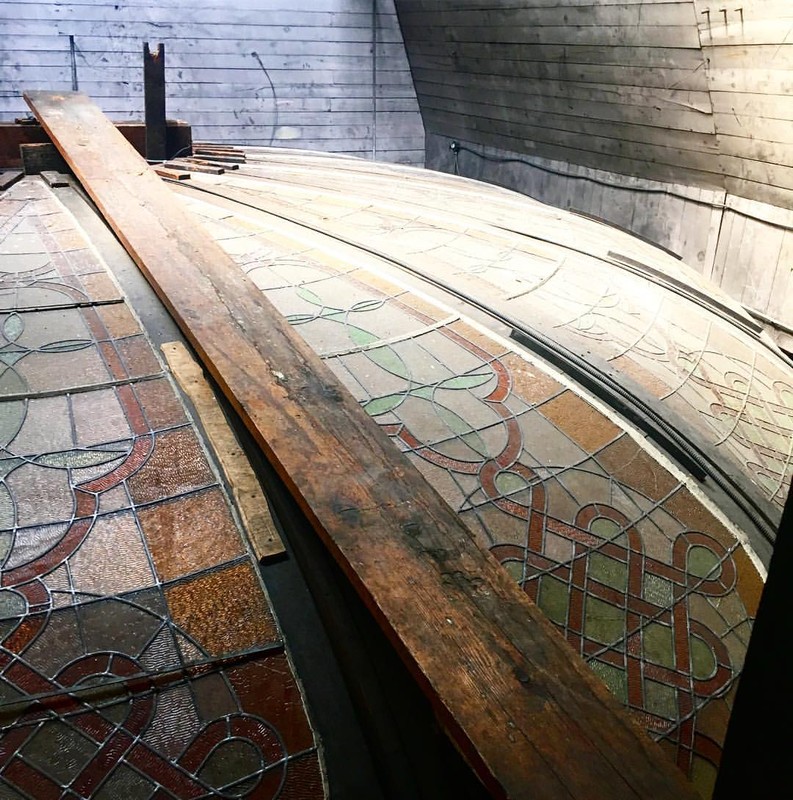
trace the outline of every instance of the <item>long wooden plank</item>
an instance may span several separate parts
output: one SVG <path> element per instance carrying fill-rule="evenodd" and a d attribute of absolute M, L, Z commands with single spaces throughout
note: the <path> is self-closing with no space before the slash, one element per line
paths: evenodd
<path fill-rule="evenodd" d="M 488 553 L 478 547 L 466 527 L 256 288 L 200 227 L 85 95 L 32 92 L 24 96 L 83 185 L 165 303 L 204 362 L 433 703 L 440 720 L 494 796 L 514 798 L 587 798 L 677 800 L 697 797 L 690 784 L 633 723 L 583 663 L 573 655 L 547 619 Z"/>

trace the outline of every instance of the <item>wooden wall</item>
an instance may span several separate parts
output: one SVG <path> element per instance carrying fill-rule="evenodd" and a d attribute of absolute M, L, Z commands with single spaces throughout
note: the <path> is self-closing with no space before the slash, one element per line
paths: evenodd
<path fill-rule="evenodd" d="M 650 179 L 723 189 L 740 196 L 793 209 L 793 0 L 749 0 L 728 4 L 694 0 L 396 0 L 397 7 L 427 131 L 516 152 Z"/>
<path fill-rule="evenodd" d="M 37 88 L 71 90 L 73 74 L 69 35 L 74 36 L 76 77 L 79 89 L 88 93 L 115 119 L 143 117 L 142 43 L 166 43 L 167 115 L 185 119 L 194 124 L 194 138 L 262 145 L 270 144 L 347 153 L 420 165 L 424 158 L 423 126 L 392 0 L 258 0 L 78 0 L 74 2 L 41 2 L 34 0 L 0 2 L 0 119 L 7 120 L 28 113 L 20 91 Z M 375 35 L 377 44 L 375 63 L 371 54 Z"/>
<path fill-rule="evenodd" d="M 734 3 L 716 3 L 709 0 L 694 0 L 703 52 L 707 61 L 707 75 L 721 168 L 726 189 L 736 195 L 793 208 L 793 0 L 744 0 Z"/>

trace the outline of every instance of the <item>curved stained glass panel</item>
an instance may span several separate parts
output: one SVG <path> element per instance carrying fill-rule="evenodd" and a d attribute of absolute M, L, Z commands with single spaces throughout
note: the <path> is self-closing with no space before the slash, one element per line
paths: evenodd
<path fill-rule="evenodd" d="M 781 492 L 789 478 L 789 465 L 781 455 L 790 441 L 790 367 L 754 330 L 741 310 L 724 297 L 709 306 L 693 299 L 706 283 L 689 279 L 688 270 L 666 254 L 658 255 L 654 280 L 608 260 L 617 247 L 625 259 L 651 261 L 657 250 L 628 236 L 473 182 L 367 162 L 251 149 L 239 175 L 197 175 L 176 190 L 213 236 L 332 369 L 399 449 L 415 464 L 600 677 L 707 796 L 711 787 L 762 584 L 761 569 L 746 532 L 735 525 L 692 475 L 686 475 L 619 412 L 591 394 L 572 377 L 510 339 L 514 319 L 523 319 L 565 347 L 590 349 L 593 365 L 609 364 L 669 419 L 683 418 L 702 440 L 742 465 L 747 487 L 763 489 L 769 509 L 776 503 L 776 484 L 760 480 L 749 462 L 755 447 L 775 469 Z M 574 251 L 552 240 L 566 235 Z"/>

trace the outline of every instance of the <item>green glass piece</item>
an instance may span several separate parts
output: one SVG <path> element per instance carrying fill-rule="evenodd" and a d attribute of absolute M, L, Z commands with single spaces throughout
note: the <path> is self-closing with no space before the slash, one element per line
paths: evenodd
<path fill-rule="evenodd" d="M 9 589 L 0 590 L 0 619 L 6 619 L 20 616 L 26 613 L 27 609 L 27 602 L 23 596 L 17 592 Z"/>
<path fill-rule="evenodd" d="M 323 308 L 325 305 L 321 299 L 317 294 L 303 286 L 298 286 L 296 290 L 297 296 L 309 303 Z"/>
<path fill-rule="evenodd" d="M 717 578 L 721 570 L 719 560 L 715 553 L 705 546 L 695 545 L 688 550 L 687 559 L 687 566 L 688 572 L 700 578 L 714 579 Z"/>
<path fill-rule="evenodd" d="M 445 389 L 468 389 L 480 386 L 488 382 L 492 377 L 492 373 L 486 374 L 474 374 L 455 376 L 445 380 L 438 384 L 438 388 Z"/>
<path fill-rule="evenodd" d="M 383 298 L 381 299 L 369 299 L 357 302 L 350 308 L 350 312 L 367 312 L 380 309 L 385 303 L 387 299 Z"/>
<path fill-rule="evenodd" d="M 430 401 L 434 399 L 435 390 L 435 386 L 421 386 L 410 389 L 411 396 L 416 397 Z"/>
<path fill-rule="evenodd" d="M 717 664 L 714 652 L 706 642 L 697 636 L 691 636 L 689 639 L 690 648 L 691 668 L 693 677 L 700 680 L 706 680 L 712 677 L 715 673 Z"/>
<path fill-rule="evenodd" d="M 394 394 L 374 399 L 364 404 L 363 408 L 370 416 L 374 417 L 391 411 L 398 407 L 405 398 L 405 394 Z"/>
<path fill-rule="evenodd" d="M 589 576 L 602 583 L 620 591 L 626 591 L 628 583 L 628 569 L 627 564 L 597 552 L 590 553 L 588 570 Z"/>
<path fill-rule="evenodd" d="M 0 458 L 0 479 L 4 478 L 18 466 L 22 463 L 24 463 L 24 459 L 13 457 L 7 457 L 5 458 Z"/>
<path fill-rule="evenodd" d="M 89 339 L 73 339 L 43 344 L 38 348 L 42 352 L 54 353 L 71 352 L 81 350 L 90 347 L 94 342 Z"/>
<path fill-rule="evenodd" d="M 468 422 L 454 412 L 444 406 L 435 403 L 434 407 L 438 415 L 452 432 L 458 436 L 470 447 L 481 455 L 486 457 L 489 455 L 487 447 L 478 432 L 472 429 Z"/>
<path fill-rule="evenodd" d="M 644 657 L 651 662 L 670 668 L 674 668 L 675 662 L 673 635 L 671 627 L 654 622 L 645 625 L 642 632 L 643 650 Z"/>
<path fill-rule="evenodd" d="M 502 471 L 497 474 L 495 478 L 495 483 L 496 487 L 501 494 L 505 496 L 522 491 L 528 488 L 528 484 L 525 478 L 513 472 L 507 471 Z"/>
<path fill-rule="evenodd" d="M 24 331 L 24 322 L 18 313 L 12 313 L 7 316 L 3 324 L 3 336 L 10 342 L 15 342 Z"/>
<path fill-rule="evenodd" d="M 28 389 L 27 383 L 17 371 L 13 369 L 13 365 L 10 365 L 4 369 L 0 368 L 0 396 L 6 395 L 27 393 Z M 0 353 L 0 361 L 3 361 L 2 353 Z"/>
<path fill-rule="evenodd" d="M 524 574 L 524 563 L 516 560 L 509 560 L 501 563 L 503 566 L 514 580 L 519 583 L 523 582 Z"/>
<path fill-rule="evenodd" d="M 307 314 L 293 314 L 286 316 L 286 319 L 289 324 L 294 326 L 307 323 L 313 321 L 317 319 L 317 315 Z"/>
<path fill-rule="evenodd" d="M 671 606 L 673 598 L 672 587 L 671 581 L 649 573 L 645 573 L 643 577 L 643 593 L 646 600 L 662 607 L 667 607 Z"/>
<path fill-rule="evenodd" d="M 347 334 L 354 345 L 361 347 L 365 347 L 377 341 L 377 337 L 372 333 L 361 328 L 356 325 L 347 325 Z"/>
<path fill-rule="evenodd" d="M 100 465 L 120 458 L 125 453 L 112 450 L 71 450 L 45 454 L 38 457 L 35 462 L 43 466 L 61 468 L 82 468 Z"/>
<path fill-rule="evenodd" d="M 388 372 L 398 377 L 408 380 L 410 373 L 405 363 L 392 347 L 388 346 L 384 346 L 365 351 L 365 354 L 370 360 Z"/>
<path fill-rule="evenodd" d="M 15 349 L 9 349 L 0 352 L 0 360 L 8 366 L 12 367 L 26 355 L 30 351 Z"/>
<path fill-rule="evenodd" d="M 584 631 L 586 637 L 605 644 L 612 644 L 624 638 L 626 629 L 625 611 L 620 609 L 589 595 L 586 599 Z"/>
<path fill-rule="evenodd" d="M 620 525 L 616 521 L 603 517 L 598 517 L 591 522 L 589 528 L 591 532 L 600 537 L 609 540 L 621 533 L 622 529 Z"/>
<path fill-rule="evenodd" d="M 13 500 L 10 492 L 5 483 L 0 483 L 0 530 L 7 530 L 12 529 L 15 525 L 15 510 Z M 0 562 L 5 559 L 8 551 L 12 544 L 12 540 L 4 544 L 0 542 Z M 13 460 L 19 463 L 19 460 Z"/>
<path fill-rule="evenodd" d="M 569 602 L 569 586 L 564 582 L 551 575 L 545 575 L 540 580 L 540 586 L 538 598 L 538 605 L 552 621 L 563 626 L 567 621 Z"/>
<path fill-rule="evenodd" d="M 649 679 L 645 679 L 644 684 L 644 704 L 647 711 L 658 716 L 668 719 L 675 720 L 678 716 L 678 711 L 677 692 L 675 688 Z"/>
<path fill-rule="evenodd" d="M 627 704 L 628 700 L 627 681 L 627 676 L 625 670 L 602 662 L 593 660 L 588 663 L 593 672 L 600 677 L 606 685 L 622 704 Z"/>

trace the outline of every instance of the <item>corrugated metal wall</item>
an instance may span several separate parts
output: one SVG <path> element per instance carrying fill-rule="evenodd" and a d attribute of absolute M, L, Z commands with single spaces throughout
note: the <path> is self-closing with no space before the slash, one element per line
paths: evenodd
<path fill-rule="evenodd" d="M 72 78 L 115 119 L 143 117 L 142 43 L 166 43 L 167 114 L 193 123 L 195 138 L 263 145 L 271 144 L 347 153 L 409 163 L 424 163 L 424 136 L 417 101 L 392 0 L 230 0 L 196 0 L 186 3 L 175 0 L 84 0 L 76 2 L 37 2 L 33 0 L 0 3 L 0 118 L 8 120 L 27 112 L 20 91 L 29 88 L 72 89 Z"/>

